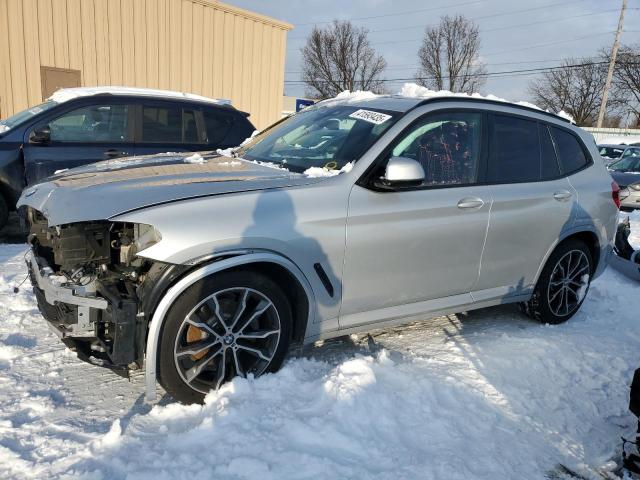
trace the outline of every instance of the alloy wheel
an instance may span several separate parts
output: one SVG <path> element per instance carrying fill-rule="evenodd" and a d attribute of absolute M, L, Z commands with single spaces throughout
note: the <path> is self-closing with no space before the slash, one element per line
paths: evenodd
<path fill-rule="evenodd" d="M 584 298 L 589 287 L 590 275 L 590 263 L 586 254 L 580 250 L 570 250 L 558 260 L 552 272 L 547 291 L 547 298 L 549 307 L 552 313 L 559 317 L 567 316 L 572 313 L 577 309 Z"/>
<path fill-rule="evenodd" d="M 219 388 L 224 382 L 236 376 L 260 375 L 267 369 L 276 352 L 280 340 L 281 330 L 280 318 L 272 301 L 259 291 L 249 288 L 237 287 L 219 291 L 207 297 L 195 306 L 185 317 L 178 331 L 174 346 L 174 359 L 177 370 L 183 381 L 192 388 L 203 393 Z"/>

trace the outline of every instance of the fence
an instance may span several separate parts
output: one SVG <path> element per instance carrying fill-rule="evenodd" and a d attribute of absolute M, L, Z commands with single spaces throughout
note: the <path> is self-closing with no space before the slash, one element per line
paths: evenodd
<path fill-rule="evenodd" d="M 640 142 L 640 129 L 603 128 L 585 127 L 584 129 L 593 135 L 597 143 L 606 143 L 621 144 L 619 143 L 631 144 Z"/>

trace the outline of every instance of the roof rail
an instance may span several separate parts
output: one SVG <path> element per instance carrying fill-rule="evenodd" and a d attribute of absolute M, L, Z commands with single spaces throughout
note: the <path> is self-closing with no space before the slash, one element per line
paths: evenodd
<path fill-rule="evenodd" d="M 485 104 L 487 103 L 498 106 L 503 106 L 512 107 L 548 116 L 561 121 L 571 124 L 572 122 L 566 118 L 550 112 L 520 104 L 505 101 L 482 98 L 459 96 L 451 95 L 453 96 L 442 96 L 426 98 L 415 107 L 430 103 L 446 101 L 459 101 L 475 103 L 481 103 Z"/>

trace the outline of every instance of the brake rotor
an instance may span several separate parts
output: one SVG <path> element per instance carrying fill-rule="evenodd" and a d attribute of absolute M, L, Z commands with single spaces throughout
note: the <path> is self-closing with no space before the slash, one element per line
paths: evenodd
<path fill-rule="evenodd" d="M 188 344 L 197 342 L 207 337 L 207 335 L 204 331 L 199 328 L 189 324 L 186 334 L 186 339 Z M 208 353 L 209 349 L 207 349 L 195 354 L 190 356 L 192 360 L 196 361 L 203 357 Z"/>

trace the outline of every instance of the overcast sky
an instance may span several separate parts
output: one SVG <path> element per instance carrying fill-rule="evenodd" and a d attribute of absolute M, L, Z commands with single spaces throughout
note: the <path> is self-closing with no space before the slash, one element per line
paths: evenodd
<path fill-rule="evenodd" d="M 441 15 L 462 13 L 479 24 L 482 42 L 481 55 L 490 73 L 558 65 L 563 58 L 591 56 L 603 47 L 611 48 L 618 21 L 622 0 L 532 0 L 525 1 L 507 0 L 436 0 L 432 1 L 398 0 L 227 0 L 229 3 L 292 23 L 295 28 L 288 33 L 285 84 L 285 95 L 303 96 L 306 88 L 300 83 L 301 57 L 300 50 L 314 24 L 324 26 L 333 19 L 351 19 L 354 24 L 367 28 L 372 46 L 385 57 L 388 65 L 383 78 L 395 80 L 387 83 L 387 90 L 395 94 L 406 78 L 414 77 L 417 68 L 417 56 L 425 26 L 437 24 Z M 490 77 L 480 93 L 490 93 L 512 100 L 528 100 L 527 86 L 534 74 Z M 629 0 L 622 43 L 640 43 L 640 0 Z"/>

